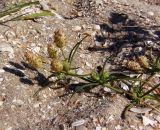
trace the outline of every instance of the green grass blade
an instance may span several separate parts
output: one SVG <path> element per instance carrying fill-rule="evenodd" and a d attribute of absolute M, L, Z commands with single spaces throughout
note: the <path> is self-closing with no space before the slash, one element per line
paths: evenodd
<path fill-rule="evenodd" d="M 153 91 L 159 87 L 160 87 L 160 83 L 158 83 L 158 84 L 153 87 L 153 88 L 149 90 L 141 96 L 139 97 L 142 98 L 147 95 L 151 93 Z"/>
<path fill-rule="evenodd" d="M 78 42 L 77 43 L 73 48 L 70 53 L 69 56 L 68 61 L 71 63 L 76 52 L 80 45 L 88 36 L 86 36 L 83 38 Z"/>
<path fill-rule="evenodd" d="M 16 20 L 31 20 L 36 19 L 42 17 L 55 15 L 51 12 L 49 11 L 43 11 L 39 13 L 35 13 L 23 16 L 13 19 Z"/>
<path fill-rule="evenodd" d="M 35 2 L 24 3 L 16 5 L 10 8 L 0 12 L 0 18 L 5 17 L 3 16 L 11 15 L 9 14 L 14 13 L 20 10 L 25 7 L 29 6 L 36 5 L 40 4 L 39 1 L 35 1 Z"/>

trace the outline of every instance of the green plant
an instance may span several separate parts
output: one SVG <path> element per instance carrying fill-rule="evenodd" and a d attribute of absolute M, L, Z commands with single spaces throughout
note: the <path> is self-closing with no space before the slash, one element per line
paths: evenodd
<path fill-rule="evenodd" d="M 5 23 L 9 21 L 22 20 L 31 20 L 46 16 L 51 16 L 55 14 L 54 11 L 51 11 L 41 10 L 38 12 L 25 13 L 24 15 L 23 10 L 23 9 L 28 8 L 32 8 L 33 6 L 39 8 L 40 10 L 41 6 L 39 1 L 34 1 L 36 2 L 20 3 L 16 5 L 13 5 L 10 7 L 0 12 L 0 24 L 1 24 Z"/>
<path fill-rule="evenodd" d="M 94 88 L 98 86 L 106 87 L 118 94 L 122 95 L 129 98 L 132 102 L 124 109 L 123 116 L 124 117 L 127 110 L 136 105 L 142 104 L 144 103 L 146 99 L 157 100 L 158 102 L 160 101 L 160 97 L 159 93 L 155 92 L 158 87 L 160 87 L 160 83 L 153 85 L 149 82 L 156 74 L 160 72 L 160 58 L 158 57 L 155 61 L 155 62 L 150 65 L 149 64 L 148 59 L 144 56 L 137 57 L 139 64 L 134 61 L 129 62 L 130 69 L 134 69 L 138 72 L 136 76 L 132 77 L 124 72 L 110 72 L 107 70 L 105 70 L 105 66 L 108 60 L 108 59 L 112 57 L 106 58 L 106 60 L 99 70 L 94 70 L 88 74 L 84 74 L 80 75 L 76 73 L 75 68 L 72 63 L 75 55 L 79 47 L 82 43 L 88 36 L 88 35 L 85 36 L 78 42 L 75 45 L 71 50 L 67 58 L 65 51 L 64 53 L 64 48 L 66 44 L 67 40 L 65 35 L 62 31 L 58 30 L 59 31 L 55 31 L 54 37 L 54 41 L 55 45 L 53 44 L 49 44 L 48 47 L 48 53 L 51 63 L 51 74 L 47 77 L 45 82 L 41 85 L 44 87 L 40 89 L 34 94 L 36 95 L 43 89 L 49 87 L 54 89 L 54 85 L 59 83 L 60 82 L 69 78 L 76 77 L 78 81 L 82 81 L 80 83 L 76 85 L 74 89 L 75 91 L 71 93 L 72 95 L 76 93 L 89 91 Z M 43 59 L 40 59 L 40 57 L 30 52 L 26 55 L 25 56 L 30 65 L 31 65 L 36 68 L 44 66 L 43 65 Z M 117 85 L 118 86 L 112 86 L 112 82 L 122 83 L 128 86 L 128 90 L 126 90 Z M 143 74 L 147 74 L 147 78 L 143 79 Z M 58 54 L 57 48 L 60 49 L 61 53 L 62 54 Z M 55 77 L 53 81 L 49 80 L 53 77 Z M 150 87 L 146 87 L 147 84 Z"/>

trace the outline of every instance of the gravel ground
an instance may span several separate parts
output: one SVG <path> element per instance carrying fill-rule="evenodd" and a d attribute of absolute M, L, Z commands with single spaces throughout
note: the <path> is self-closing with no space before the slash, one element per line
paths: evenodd
<path fill-rule="evenodd" d="M 48 44 L 53 42 L 53 35 L 55 30 L 62 29 L 67 36 L 68 42 L 65 52 L 67 54 L 74 44 L 80 39 L 82 34 L 87 33 L 92 34 L 91 38 L 86 39 L 78 52 L 77 56 L 74 60 L 75 65 L 81 67 L 79 71 L 87 73 L 94 69 L 97 66 L 102 64 L 106 56 L 113 54 L 115 54 L 113 59 L 107 64 L 106 68 L 113 69 L 121 67 L 121 69 L 125 69 L 125 64 L 129 58 L 134 56 L 136 53 L 144 54 L 149 57 L 152 49 L 153 55 L 156 55 L 160 48 L 160 4 L 159 0 L 152 1 L 138 0 L 55 0 L 47 0 L 46 2 L 52 7 L 56 8 L 58 14 L 62 15 L 64 19 L 60 19 L 57 17 L 47 17 L 33 21 L 12 21 L 5 24 L 8 26 L 0 25 L 0 130 L 83 130 L 151 130 L 156 130 L 160 129 L 160 114 L 156 111 L 147 112 L 146 114 L 138 114 L 134 112 L 129 112 L 128 118 L 124 120 L 121 119 L 121 113 L 129 101 L 121 96 L 114 94 L 109 94 L 104 90 L 97 88 L 94 91 L 99 93 L 100 97 L 87 93 L 75 94 L 70 100 L 70 96 L 59 97 L 67 92 L 63 89 L 53 90 L 48 88 L 40 92 L 37 98 L 33 97 L 34 93 L 41 87 L 27 78 L 34 78 L 36 73 L 24 67 L 23 60 L 24 51 L 29 50 L 47 56 L 46 48 Z M 17 1 L 11 0 L 6 1 L 0 1 L 0 9 L 4 8 L 4 6 L 8 6 L 12 3 L 16 3 Z M 152 123 L 148 125 L 145 125 L 144 120 L 144 116 Z M 43 73 L 47 75 L 47 71 Z"/>

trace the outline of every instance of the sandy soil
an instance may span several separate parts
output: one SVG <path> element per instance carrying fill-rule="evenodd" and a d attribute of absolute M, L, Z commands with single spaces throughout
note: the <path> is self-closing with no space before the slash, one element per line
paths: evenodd
<path fill-rule="evenodd" d="M 75 66 L 81 67 L 80 71 L 86 73 L 91 71 L 97 66 L 102 64 L 106 57 L 114 53 L 115 57 L 107 64 L 106 68 L 112 68 L 124 67 L 124 63 L 129 58 L 123 57 L 126 53 L 130 54 L 138 49 L 142 50 L 140 53 L 150 56 L 150 49 L 152 46 L 153 55 L 156 55 L 160 48 L 160 1 L 131 0 L 46 0 L 50 7 L 56 8 L 57 12 L 65 18 L 63 20 L 56 17 L 47 17 L 33 21 L 13 21 L 6 23 L 9 27 L 0 24 L 0 110 L 0 130 L 85 130 L 147 130 L 156 130 L 160 129 L 160 114 L 154 110 L 148 113 L 144 115 L 157 123 L 153 126 L 149 125 L 145 126 L 142 121 L 142 116 L 145 114 L 139 114 L 132 112 L 128 112 L 129 116 L 124 120 L 121 119 L 121 113 L 129 101 L 128 99 L 116 94 L 109 94 L 100 87 L 92 91 L 98 92 L 100 96 L 96 96 L 92 94 L 86 93 L 75 94 L 71 99 L 68 95 L 61 97 L 59 97 L 67 92 L 64 88 L 56 90 L 53 90 L 48 88 L 41 91 L 37 97 L 33 97 L 34 93 L 41 87 L 29 79 L 35 77 L 37 73 L 25 68 L 25 67 L 22 61 L 24 61 L 23 57 L 25 50 L 30 50 L 43 55 L 47 56 L 46 48 L 48 44 L 53 42 L 53 35 L 55 30 L 62 29 L 67 36 L 68 42 L 66 49 L 66 55 L 74 44 L 79 41 L 83 33 L 91 33 L 92 37 L 87 39 L 80 48 L 74 61 Z M 0 9 L 5 7 L 17 1 L 11 0 L 6 1 L 0 1 Z M 78 120 L 80 125 L 74 125 L 77 127 L 72 127 Z M 41 71 L 47 76 L 47 72 Z M 3 51 L 4 45 L 7 49 Z M 113 30 L 109 30 L 111 26 Z"/>

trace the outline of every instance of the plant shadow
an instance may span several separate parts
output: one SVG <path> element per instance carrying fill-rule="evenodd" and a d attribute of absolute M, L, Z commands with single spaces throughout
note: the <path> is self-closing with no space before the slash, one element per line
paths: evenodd
<path fill-rule="evenodd" d="M 30 65 L 24 62 L 18 63 L 10 61 L 9 62 L 9 63 L 11 67 L 3 67 L 3 70 L 6 72 L 8 72 L 15 75 L 16 77 L 17 75 L 20 79 L 19 78 L 20 82 L 23 82 L 21 83 L 29 85 L 33 85 L 36 84 L 32 81 L 36 81 L 36 82 L 38 85 L 43 87 L 44 82 L 48 81 L 47 80 L 47 78 L 43 75 L 45 74 L 43 74 L 36 69 L 31 67 Z M 26 73 L 25 75 L 25 71 L 28 71 L 26 70 L 31 71 L 35 74 L 34 78 L 30 78 Z"/>
<path fill-rule="evenodd" d="M 89 47 L 88 50 L 91 51 L 107 51 L 113 54 L 114 54 L 115 57 L 121 52 L 123 48 L 127 47 L 131 47 L 133 48 L 131 52 L 129 53 L 133 53 L 130 55 L 132 55 L 137 52 L 134 52 L 134 48 L 139 47 L 143 48 L 142 49 L 142 50 L 138 53 L 143 54 L 148 50 L 151 49 L 149 45 L 147 45 L 147 42 L 150 41 L 158 45 L 158 48 L 156 47 L 152 50 L 156 53 L 156 55 L 160 48 L 160 45 L 156 42 L 160 41 L 160 26 L 151 26 L 147 27 L 147 25 L 141 25 L 144 23 L 139 24 L 138 21 L 141 18 L 139 18 L 135 20 L 130 19 L 130 17 L 128 14 L 115 12 L 111 12 L 107 23 L 104 23 L 100 24 L 100 31 L 101 33 L 96 35 L 95 38 L 97 42 L 101 43 L 102 47 L 95 47 L 97 46 Z"/>
<path fill-rule="evenodd" d="M 24 84 L 28 85 L 32 85 L 36 84 L 40 86 L 41 88 L 37 91 L 41 90 L 40 91 L 44 89 L 42 88 L 47 88 L 48 85 L 51 89 L 55 90 L 62 89 L 60 88 L 65 88 L 66 91 L 61 95 L 58 97 L 62 97 L 70 95 L 77 93 L 89 93 L 93 95 L 95 97 L 102 97 L 98 92 L 96 93 L 91 92 L 91 91 L 95 86 L 85 88 L 81 90 L 81 86 L 85 85 L 85 83 L 81 83 L 81 82 L 76 84 L 72 83 L 70 83 L 70 78 L 67 78 L 61 81 L 57 82 L 58 87 L 50 87 L 50 85 L 54 84 L 54 82 L 49 80 L 43 73 L 32 67 L 27 63 L 22 61 L 21 63 L 17 63 L 12 61 L 9 61 L 10 66 L 4 67 L 3 68 L 4 71 L 13 74 L 18 77 L 19 77 L 19 81 Z M 34 75 L 32 79 L 30 76 L 30 75 L 24 73 L 27 71 L 28 71 Z"/>

